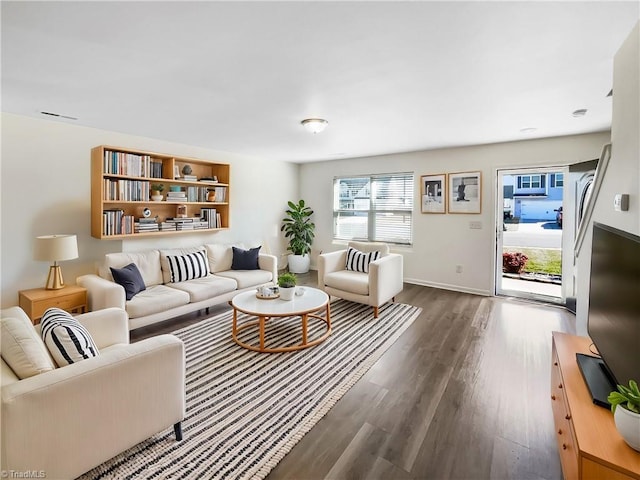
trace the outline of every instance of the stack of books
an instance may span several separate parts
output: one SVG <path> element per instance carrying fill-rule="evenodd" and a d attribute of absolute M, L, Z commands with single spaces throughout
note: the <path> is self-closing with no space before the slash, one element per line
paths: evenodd
<path fill-rule="evenodd" d="M 192 218 L 186 217 L 188 218 L 167 218 L 160 226 L 161 231 L 175 231 L 192 230 L 205 229 L 209 228 L 207 222 L 198 217 Z"/>
<path fill-rule="evenodd" d="M 159 226 L 155 218 L 138 218 L 135 223 L 134 228 L 135 233 L 152 232 L 159 231 Z"/>
<path fill-rule="evenodd" d="M 167 194 L 166 201 L 171 202 L 186 202 L 187 200 L 187 196 L 185 192 L 183 191 L 169 191 Z"/>

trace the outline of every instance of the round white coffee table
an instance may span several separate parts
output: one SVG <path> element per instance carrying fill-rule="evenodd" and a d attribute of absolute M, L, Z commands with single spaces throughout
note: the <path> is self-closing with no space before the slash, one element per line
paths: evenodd
<path fill-rule="evenodd" d="M 233 309 L 233 320 L 232 337 L 237 344 L 245 348 L 256 351 L 273 353 L 293 351 L 311 347 L 324 341 L 331 333 L 331 327 L 329 297 L 326 293 L 318 289 L 308 287 L 304 287 L 305 293 L 287 301 L 279 298 L 273 299 L 257 299 L 255 290 L 238 294 L 230 302 Z M 302 342 L 297 345 L 273 348 L 265 348 L 265 327 L 268 320 L 291 316 L 301 316 Z M 309 318 L 319 319 L 326 324 L 326 330 L 320 337 L 312 340 L 307 339 L 307 328 Z M 238 339 L 238 332 L 257 325 L 259 329 L 259 345 L 250 345 Z M 237 325 L 237 312 L 257 316 L 258 320 Z M 316 313 L 322 309 L 326 310 L 324 318 Z"/>

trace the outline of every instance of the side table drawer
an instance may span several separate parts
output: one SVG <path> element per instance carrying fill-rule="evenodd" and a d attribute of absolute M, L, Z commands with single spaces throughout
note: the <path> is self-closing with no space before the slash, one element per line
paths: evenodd
<path fill-rule="evenodd" d="M 68 287 L 70 291 L 61 292 L 59 291 L 48 291 L 44 289 L 39 289 L 27 291 L 23 291 L 19 293 L 19 305 L 27 314 L 36 325 L 42 317 L 47 309 L 56 307 L 69 312 L 84 313 L 87 308 L 87 293 L 85 289 L 76 287 Z"/>

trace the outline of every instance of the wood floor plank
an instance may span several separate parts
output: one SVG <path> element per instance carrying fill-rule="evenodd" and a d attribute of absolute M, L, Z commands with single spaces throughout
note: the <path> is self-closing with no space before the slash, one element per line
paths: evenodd
<path fill-rule="evenodd" d="M 380 359 L 270 473 L 267 480 L 294 479 L 442 479 L 560 479 L 561 475 L 549 398 L 551 331 L 575 332 L 575 316 L 565 309 L 505 298 L 485 297 L 407 284 L 396 301 L 422 307 L 422 313 Z M 171 331 L 225 310 L 228 306 L 219 306 L 206 313 L 188 315 L 172 321 L 131 332 L 133 340 Z M 303 284 L 314 286 L 317 278 L 314 272 L 299 276 Z"/>

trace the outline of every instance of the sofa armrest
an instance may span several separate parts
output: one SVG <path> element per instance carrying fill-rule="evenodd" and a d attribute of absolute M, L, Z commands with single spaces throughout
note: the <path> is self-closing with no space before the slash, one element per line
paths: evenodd
<path fill-rule="evenodd" d="M 119 308 L 108 308 L 79 315 L 76 316 L 77 320 L 87 328 L 98 348 L 100 349 L 117 344 L 129 344 L 129 330 L 128 315 L 126 311 Z"/>
<path fill-rule="evenodd" d="M 272 273 L 272 281 L 275 282 L 277 281 L 277 257 L 273 255 L 269 254 L 259 254 L 258 261 L 259 266 L 261 270 L 268 271 Z"/>
<path fill-rule="evenodd" d="M 49 478 L 74 478 L 124 450 L 182 420 L 185 412 L 185 373 L 184 344 L 174 335 L 161 335 L 132 344 L 113 347 L 99 356 L 16 382 L 2 387 L 2 468 L 8 470 L 25 471 L 44 470 Z"/>
<path fill-rule="evenodd" d="M 318 282 L 319 288 L 324 289 L 324 276 L 327 274 L 345 269 L 346 261 L 346 250 L 338 250 L 340 251 L 329 252 L 318 255 Z"/>
<path fill-rule="evenodd" d="M 88 295 L 88 307 L 90 311 L 99 310 L 114 307 L 119 308 L 124 310 L 126 298 L 124 288 L 120 285 L 114 282 L 105 279 L 95 274 L 88 274 L 78 277 L 76 280 L 77 284 L 87 289 Z"/>
<path fill-rule="evenodd" d="M 377 306 L 388 301 L 403 290 L 403 256 L 399 254 L 389 254 L 370 263 L 369 268 L 369 291 L 373 301 Z"/>

